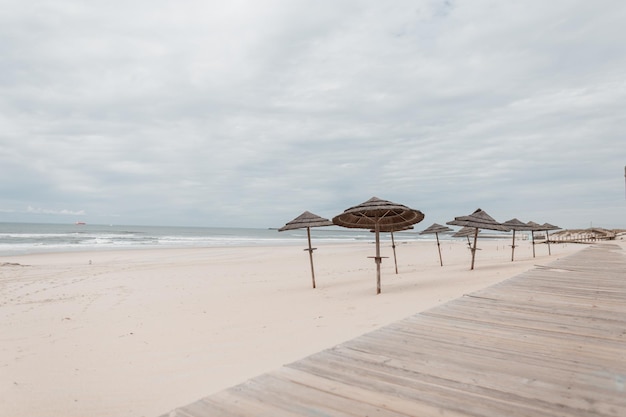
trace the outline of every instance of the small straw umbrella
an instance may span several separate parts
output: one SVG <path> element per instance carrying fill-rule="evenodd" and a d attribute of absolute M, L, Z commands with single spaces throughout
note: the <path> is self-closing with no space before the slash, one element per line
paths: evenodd
<path fill-rule="evenodd" d="M 522 222 L 516 218 L 507 221 L 501 224 L 510 227 L 513 232 L 512 239 L 512 252 L 511 261 L 514 261 L 514 251 L 516 246 L 515 243 L 515 235 L 517 230 L 522 231 L 528 231 L 533 228 L 527 224 Z"/>
<path fill-rule="evenodd" d="M 454 230 L 446 226 L 440 225 L 434 222 L 433 224 L 418 234 L 422 235 L 431 234 L 435 234 L 438 250 L 440 262 L 440 265 L 443 266 L 440 244 L 438 236 L 439 233 L 445 233 Z"/>
<path fill-rule="evenodd" d="M 507 231 L 511 230 L 508 226 L 504 226 L 491 217 L 486 212 L 479 208 L 469 215 L 457 217 L 452 221 L 445 223 L 449 225 L 465 226 L 474 228 L 474 241 L 472 249 L 472 258 L 470 271 L 474 269 L 474 265 L 477 239 L 479 229 L 484 229 L 500 231 Z"/>
<path fill-rule="evenodd" d="M 280 232 L 288 230 L 307 228 L 308 248 L 303 250 L 308 250 L 309 254 L 312 277 L 312 284 L 313 288 L 316 288 L 313 258 L 313 251 L 318 248 L 311 248 L 311 240 L 310 227 L 316 227 L 331 226 L 334 224 L 329 220 L 316 215 L 308 211 L 307 210 L 293 220 L 285 224 L 286 225 L 277 230 Z"/>
<path fill-rule="evenodd" d="M 401 231 L 413 229 L 413 226 L 409 226 L 398 230 L 395 228 L 389 228 L 389 229 L 382 227 L 380 231 L 381 232 L 389 232 L 391 237 L 393 254 L 394 255 L 395 273 L 398 274 L 397 258 L 396 253 L 396 247 L 394 237 L 394 231 Z M 375 233 L 375 230 L 370 230 L 370 232 Z"/>
<path fill-rule="evenodd" d="M 458 231 L 451 236 L 456 237 L 467 237 L 468 247 L 471 251 L 472 245 L 469 237 L 474 235 L 474 228 L 468 227 L 464 226 L 466 227 L 463 227 Z"/>
<path fill-rule="evenodd" d="M 375 233 L 376 253 L 375 260 L 377 268 L 377 294 L 381 293 L 380 274 L 380 265 L 382 261 L 380 254 L 380 239 L 379 235 L 381 230 L 400 230 L 406 228 L 423 220 L 424 215 L 421 211 L 413 209 L 403 205 L 380 199 L 375 196 L 365 202 L 347 209 L 341 214 L 334 217 L 331 221 L 336 225 L 351 228 L 373 229 Z"/>
<path fill-rule="evenodd" d="M 533 258 L 535 258 L 535 239 L 534 232 L 543 230 L 541 225 L 535 222 L 531 221 L 530 220 L 527 224 L 531 229 L 532 248 L 533 250 Z"/>
<path fill-rule="evenodd" d="M 546 236 L 546 241 L 548 246 L 549 254 L 550 255 L 551 255 L 550 242 L 549 235 L 549 231 L 552 230 L 557 230 L 562 229 L 558 226 L 556 226 L 549 223 L 545 223 L 541 226 L 545 228 Z"/>

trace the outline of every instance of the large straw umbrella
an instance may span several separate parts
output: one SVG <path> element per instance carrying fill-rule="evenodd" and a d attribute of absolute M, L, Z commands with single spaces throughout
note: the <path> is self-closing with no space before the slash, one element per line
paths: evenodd
<path fill-rule="evenodd" d="M 422 235 L 431 234 L 435 234 L 438 250 L 440 262 L 440 265 L 443 266 L 440 244 L 438 236 L 439 233 L 445 233 L 454 230 L 446 226 L 440 225 L 434 222 L 433 224 L 418 234 Z"/>
<path fill-rule="evenodd" d="M 380 274 L 380 265 L 382 261 L 380 254 L 380 231 L 392 229 L 399 230 L 406 228 L 423 220 L 424 215 L 421 211 L 413 209 L 403 205 L 380 199 L 375 196 L 365 202 L 347 209 L 341 214 L 334 217 L 331 221 L 336 225 L 351 228 L 358 228 L 374 230 L 376 243 L 376 254 L 374 258 L 377 266 L 377 294 L 381 293 Z"/>
<path fill-rule="evenodd" d="M 508 226 L 504 226 L 491 217 L 486 212 L 479 208 L 469 215 L 457 217 L 452 221 L 445 223 L 449 225 L 465 226 L 474 228 L 474 240 L 472 250 L 471 248 L 472 253 L 471 270 L 475 269 L 474 266 L 477 238 L 479 229 L 484 229 L 500 231 L 507 231 L 511 230 Z"/>
<path fill-rule="evenodd" d="M 512 252 L 511 261 L 514 261 L 514 251 L 516 246 L 515 243 L 515 235 L 517 230 L 522 231 L 529 231 L 533 228 L 527 224 L 522 222 L 516 218 L 507 221 L 501 224 L 510 227 L 513 232 L 512 239 Z"/>
<path fill-rule="evenodd" d="M 316 288 L 313 258 L 313 251 L 317 249 L 311 247 L 311 239 L 310 228 L 313 227 L 332 226 L 334 224 L 329 220 L 316 215 L 308 211 L 307 210 L 293 220 L 285 224 L 286 225 L 277 230 L 280 232 L 288 230 L 307 228 L 308 249 L 303 249 L 309 251 L 310 262 L 312 277 L 312 284 L 313 288 Z"/>

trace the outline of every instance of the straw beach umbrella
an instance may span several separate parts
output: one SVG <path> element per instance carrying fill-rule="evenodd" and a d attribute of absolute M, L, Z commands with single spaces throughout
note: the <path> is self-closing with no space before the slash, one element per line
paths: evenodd
<path fill-rule="evenodd" d="M 471 251 L 472 246 L 469 237 L 474 235 L 475 231 L 474 228 L 468 227 L 464 226 L 466 227 L 463 227 L 458 231 L 451 236 L 456 237 L 466 237 L 468 242 L 468 247 Z"/>
<path fill-rule="evenodd" d="M 535 258 L 535 239 L 534 232 L 537 231 L 541 231 L 543 230 L 541 225 L 535 222 L 531 221 L 530 220 L 527 224 L 531 229 L 531 235 L 533 254 L 533 258 Z"/>
<path fill-rule="evenodd" d="M 308 211 L 307 210 L 293 220 L 285 224 L 286 225 L 277 230 L 280 232 L 288 230 L 307 228 L 308 248 L 303 250 L 308 250 L 309 254 L 312 277 L 312 284 L 313 288 L 316 288 L 313 259 L 313 251 L 317 249 L 311 247 L 311 240 L 310 227 L 317 227 L 330 226 L 334 224 L 329 220 L 316 215 Z"/>
<path fill-rule="evenodd" d="M 552 230 L 557 230 L 562 229 L 558 226 L 556 226 L 549 223 L 545 223 L 541 226 L 545 228 L 546 236 L 546 241 L 548 246 L 549 254 L 550 255 L 551 255 L 550 242 L 549 235 L 549 231 Z"/>
<path fill-rule="evenodd" d="M 375 196 L 365 202 L 347 209 L 341 214 L 335 216 L 331 221 L 336 225 L 351 228 L 358 228 L 374 230 L 376 243 L 376 254 L 374 258 L 377 266 L 377 294 L 381 293 L 380 276 L 380 265 L 382 261 L 380 254 L 380 239 L 379 235 L 381 230 L 400 230 L 418 223 L 423 220 L 424 215 L 421 211 L 413 209 L 403 205 L 380 199 Z"/>
<path fill-rule="evenodd" d="M 440 244 L 438 236 L 439 233 L 444 233 L 452 231 L 452 229 L 446 226 L 440 225 L 434 222 L 433 224 L 418 234 L 422 235 L 431 234 L 435 234 L 438 250 L 440 262 L 440 265 L 443 266 Z"/>
<path fill-rule="evenodd" d="M 398 229 L 391 227 L 393 228 L 386 228 L 382 227 L 380 231 L 381 232 L 389 232 L 391 237 L 393 254 L 394 255 L 395 273 L 398 274 L 397 260 L 396 251 L 396 247 L 394 237 L 394 232 L 397 231 L 401 231 L 413 229 L 413 225 L 408 227 L 402 228 L 398 230 Z M 375 230 L 370 230 L 370 232 L 375 233 Z"/>
<path fill-rule="evenodd" d="M 445 223 L 449 225 L 465 226 L 475 228 L 473 246 L 471 250 L 472 252 L 471 270 L 475 269 L 474 266 L 477 238 L 479 229 L 484 229 L 500 231 L 509 231 L 510 227 L 504 226 L 498 222 L 481 209 L 479 208 L 469 215 L 457 217 L 452 221 Z"/>
<path fill-rule="evenodd" d="M 517 230 L 522 231 L 529 231 L 533 228 L 527 224 L 522 222 L 516 218 L 507 221 L 502 224 L 510 227 L 513 232 L 512 239 L 512 252 L 511 261 L 514 261 L 515 239 L 515 235 Z"/>

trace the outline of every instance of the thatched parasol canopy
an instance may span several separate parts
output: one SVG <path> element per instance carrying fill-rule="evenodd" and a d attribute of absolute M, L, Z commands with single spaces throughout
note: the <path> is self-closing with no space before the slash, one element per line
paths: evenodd
<path fill-rule="evenodd" d="M 443 266 L 440 244 L 438 236 L 439 233 L 445 233 L 454 230 L 446 226 L 441 225 L 434 223 L 426 229 L 419 233 L 421 235 L 431 234 L 435 234 L 440 262 L 440 266 Z"/>
<path fill-rule="evenodd" d="M 413 209 L 403 205 L 380 199 L 376 197 L 372 198 L 356 206 L 346 209 L 343 213 L 336 216 L 331 221 L 336 225 L 351 228 L 357 228 L 374 230 L 376 238 L 376 256 L 374 257 L 377 267 L 377 294 L 381 293 L 380 278 L 380 264 L 382 261 L 380 254 L 380 241 L 379 234 L 381 230 L 401 230 L 418 223 L 423 220 L 424 215 L 421 211 Z"/>
<path fill-rule="evenodd" d="M 532 229 L 532 226 L 517 219 L 518 218 L 514 218 L 512 219 L 502 223 L 503 225 L 507 226 L 512 230 L 524 231 L 528 231 Z"/>
<path fill-rule="evenodd" d="M 308 211 L 305 211 L 300 215 L 283 226 L 277 231 L 282 231 L 314 227 L 332 226 L 334 224 L 329 219 L 323 218 Z"/>
<path fill-rule="evenodd" d="M 561 227 L 553 225 L 549 223 L 544 223 L 544 224 L 540 226 L 544 228 L 544 230 L 560 230 L 561 228 Z"/>
<path fill-rule="evenodd" d="M 451 225 L 464 226 L 474 228 L 474 241 L 473 246 L 471 249 L 472 253 L 471 270 L 475 269 L 474 266 L 477 238 L 479 229 L 484 229 L 500 231 L 507 231 L 511 230 L 508 226 L 504 226 L 491 217 L 486 212 L 479 208 L 469 215 L 457 217 L 452 221 L 445 223 Z"/>
<path fill-rule="evenodd" d="M 454 237 L 467 237 L 472 236 L 475 232 L 475 228 L 464 226 L 466 227 L 463 227 L 452 235 Z"/>
<path fill-rule="evenodd" d="M 440 225 L 436 223 L 433 223 L 433 224 L 419 233 L 421 235 L 431 234 L 435 234 L 449 232 L 453 231 L 454 230 L 446 226 Z"/>
<path fill-rule="evenodd" d="M 512 240 L 512 254 L 511 261 L 514 261 L 514 251 L 516 246 L 515 243 L 515 237 L 516 231 L 529 231 L 533 228 L 527 224 L 522 222 L 516 218 L 507 221 L 502 224 L 509 227 L 513 231 Z"/>
<path fill-rule="evenodd" d="M 545 229 L 542 225 L 532 221 L 527 222 L 527 224 L 530 228 L 531 232 L 538 231 L 544 231 Z"/>
<path fill-rule="evenodd" d="M 507 226 L 505 226 L 498 222 L 481 209 L 479 208 L 469 215 L 457 217 L 452 221 L 445 223 L 449 225 L 465 226 L 477 229 L 485 229 L 506 232 L 512 230 Z"/>
<path fill-rule="evenodd" d="M 310 227 L 316 227 L 331 226 L 334 224 L 328 219 L 323 218 L 308 211 L 305 211 L 299 216 L 287 223 L 282 227 L 277 230 L 280 232 L 290 230 L 306 228 L 307 229 L 308 249 L 309 254 L 312 277 L 312 284 L 313 288 L 316 288 L 313 260 L 313 251 L 317 249 L 311 247 L 311 242 Z"/>
<path fill-rule="evenodd" d="M 399 230 L 417 223 L 423 220 L 424 214 L 418 210 L 415 210 L 403 205 L 380 199 L 376 197 L 373 197 L 367 201 L 356 206 L 348 208 L 341 214 L 332 219 L 333 223 L 337 225 L 349 228 L 374 229 L 378 227 L 379 231 L 392 229 Z"/>

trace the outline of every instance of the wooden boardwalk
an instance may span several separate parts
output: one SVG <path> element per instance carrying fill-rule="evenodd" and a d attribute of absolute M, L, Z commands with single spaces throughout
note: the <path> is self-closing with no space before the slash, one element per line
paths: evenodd
<path fill-rule="evenodd" d="M 597 244 L 544 267 L 539 267 L 496 285 L 413 316 L 283 367 L 165 414 L 170 417 L 241 416 L 351 416 L 491 416 L 495 417 L 540 416 L 626 416 L 626 254 L 617 244 Z"/>

